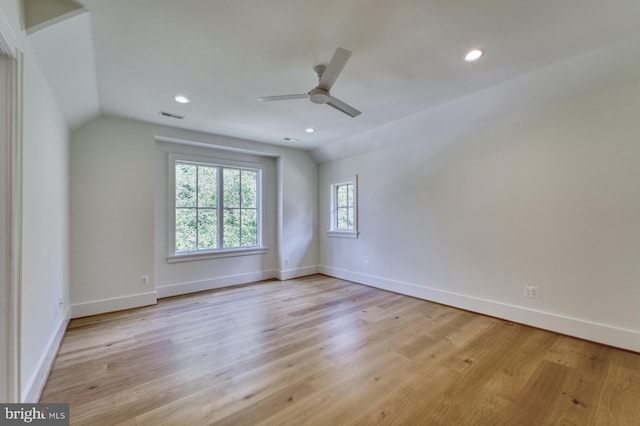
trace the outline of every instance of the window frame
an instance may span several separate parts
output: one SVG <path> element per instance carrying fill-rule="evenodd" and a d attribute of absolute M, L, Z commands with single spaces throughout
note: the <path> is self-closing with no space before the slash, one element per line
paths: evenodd
<path fill-rule="evenodd" d="M 348 238 L 356 239 L 359 235 L 358 226 L 358 182 L 357 175 L 347 177 L 333 180 L 329 182 L 329 199 L 330 203 L 329 220 L 329 229 L 327 232 L 327 237 Z M 337 188 L 344 185 L 353 185 L 353 227 L 350 229 L 338 229 L 338 211 Z"/>
<path fill-rule="evenodd" d="M 167 262 L 172 263 L 219 258 L 261 254 L 266 253 L 267 248 L 263 246 L 263 228 L 264 214 L 262 197 L 264 192 L 262 175 L 264 171 L 263 165 L 259 163 L 231 160 L 219 158 L 170 153 L 168 163 L 168 247 Z M 224 174 L 224 169 L 235 169 L 253 171 L 257 172 L 256 216 L 257 224 L 257 245 L 248 247 L 218 248 L 180 252 L 176 252 L 176 231 L 175 227 L 176 215 L 176 163 L 188 163 L 210 167 L 215 167 L 219 169 L 218 178 Z M 218 235 L 222 235 L 224 203 L 222 192 L 223 180 L 217 180 L 217 198 L 216 209 L 218 213 L 217 229 Z"/>

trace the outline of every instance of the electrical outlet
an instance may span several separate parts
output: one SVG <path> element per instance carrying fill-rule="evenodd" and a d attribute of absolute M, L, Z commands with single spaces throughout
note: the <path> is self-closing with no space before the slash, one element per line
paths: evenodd
<path fill-rule="evenodd" d="M 149 276 L 143 275 L 141 278 L 141 285 L 143 286 L 147 286 L 149 283 Z"/>
<path fill-rule="evenodd" d="M 528 298 L 537 299 L 539 296 L 539 287 L 535 286 L 525 286 L 524 289 L 524 296 Z"/>
<path fill-rule="evenodd" d="M 58 309 L 61 310 L 63 309 L 64 305 L 64 300 L 63 298 L 59 298 L 58 305 Z"/>
<path fill-rule="evenodd" d="M 284 258 L 284 265 L 287 266 L 289 265 L 290 261 L 290 259 L 288 258 Z"/>
<path fill-rule="evenodd" d="M 365 268 L 369 268 L 370 264 L 370 261 L 369 260 L 365 260 L 364 263 Z"/>

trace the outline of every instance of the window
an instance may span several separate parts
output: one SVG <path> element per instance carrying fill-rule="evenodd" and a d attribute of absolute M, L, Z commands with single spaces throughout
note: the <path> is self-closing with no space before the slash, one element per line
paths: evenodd
<path fill-rule="evenodd" d="M 196 254 L 201 255 L 237 254 L 244 251 L 250 253 L 254 249 L 261 249 L 261 203 L 261 170 L 249 167 L 187 160 L 172 156 L 171 160 L 173 184 L 169 186 L 174 189 L 173 217 L 169 219 L 174 232 L 170 232 L 170 245 L 174 252 L 169 256 L 180 257 Z"/>
<path fill-rule="evenodd" d="M 357 238 L 358 234 L 357 227 L 357 176 L 336 180 L 330 184 L 330 196 L 331 206 L 330 229 L 327 234 L 331 237 L 336 237 Z"/>

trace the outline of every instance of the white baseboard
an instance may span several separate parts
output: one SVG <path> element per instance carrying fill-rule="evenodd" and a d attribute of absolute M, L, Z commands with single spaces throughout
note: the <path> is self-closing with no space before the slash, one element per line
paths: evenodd
<path fill-rule="evenodd" d="M 158 287 L 156 289 L 158 298 L 162 298 L 227 287 L 251 283 L 271 279 L 286 280 L 314 274 L 318 273 L 318 266 L 308 266 L 299 268 L 284 270 L 270 270 L 212 278 L 203 280 L 187 282 Z"/>
<path fill-rule="evenodd" d="M 277 278 L 282 281 L 311 275 L 318 273 L 318 266 L 310 266 L 306 267 L 282 270 L 278 271 Z"/>
<path fill-rule="evenodd" d="M 274 278 L 278 277 L 275 270 L 268 270 L 266 271 L 260 271 L 249 273 L 219 277 L 203 280 L 179 283 L 169 285 L 160 287 L 156 287 L 158 298 L 163 298 L 203 291 L 250 283 Z"/>
<path fill-rule="evenodd" d="M 63 338 L 70 319 L 70 309 L 66 309 L 63 314 L 54 334 L 48 344 L 38 363 L 38 367 L 31 377 L 23 387 L 21 398 L 21 403 L 38 403 L 42 392 Z"/>
<path fill-rule="evenodd" d="M 636 352 L 640 352 L 640 332 L 591 321 L 499 302 L 422 286 L 412 283 L 398 281 L 327 266 L 319 266 L 317 272 L 330 276 L 422 299 L 511 321 L 528 325 L 547 330 Z"/>
<path fill-rule="evenodd" d="M 74 304 L 72 307 L 72 318 L 77 318 L 122 310 L 157 304 L 157 300 L 156 291 L 146 293 L 93 301 Z"/>
<path fill-rule="evenodd" d="M 72 305 L 72 318 L 76 318 L 155 304 L 158 298 L 163 298 L 203 291 L 256 282 L 275 278 L 281 280 L 291 279 L 318 273 L 318 266 L 304 267 L 286 270 L 268 270 L 213 278 L 202 280 L 178 283 L 165 286 L 156 287 L 155 291 L 136 295 L 80 303 Z"/>

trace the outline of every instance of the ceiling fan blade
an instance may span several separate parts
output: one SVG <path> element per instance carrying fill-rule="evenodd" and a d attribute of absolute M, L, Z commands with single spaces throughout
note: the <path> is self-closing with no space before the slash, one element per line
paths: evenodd
<path fill-rule="evenodd" d="M 330 96 L 329 100 L 326 104 L 352 117 L 355 117 L 361 114 L 361 112 L 353 107 L 334 97 Z"/>
<path fill-rule="evenodd" d="M 326 90 L 330 90 L 334 83 L 346 64 L 352 53 L 346 49 L 338 47 L 335 52 L 329 64 L 326 68 L 319 82 L 318 87 Z"/>
<path fill-rule="evenodd" d="M 257 99 L 261 101 L 278 101 L 285 100 L 302 99 L 306 99 L 310 96 L 307 94 L 293 94 L 289 95 L 280 95 L 272 96 L 258 97 Z"/>

